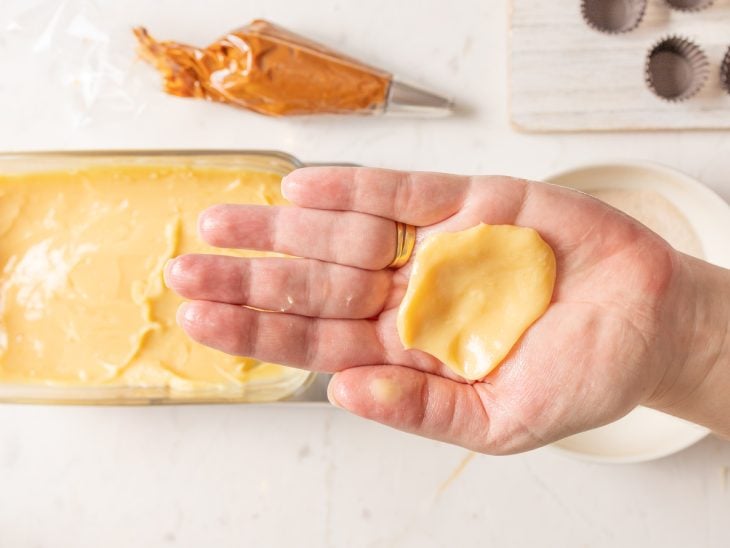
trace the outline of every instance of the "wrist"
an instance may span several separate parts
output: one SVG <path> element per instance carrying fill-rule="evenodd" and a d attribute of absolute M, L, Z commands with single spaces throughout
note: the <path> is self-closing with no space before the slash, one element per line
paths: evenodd
<path fill-rule="evenodd" d="M 730 271 L 683 254 L 678 254 L 677 269 L 671 293 L 667 298 L 663 314 L 665 323 L 662 327 L 667 334 L 666 343 L 671 350 L 671 358 L 666 365 L 666 373 L 647 402 L 648 406 L 711 428 L 718 434 L 730 437 Z"/>

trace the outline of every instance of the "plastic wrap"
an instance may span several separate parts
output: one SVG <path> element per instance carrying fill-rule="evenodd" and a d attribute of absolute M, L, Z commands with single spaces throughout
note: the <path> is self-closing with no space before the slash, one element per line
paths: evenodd
<path fill-rule="evenodd" d="M 86 0 L 59 0 L 11 1 L 0 8 L 0 63 L 7 78 L 4 84 L 15 86 L 14 96 L 18 97 L 17 107 L 42 117 L 47 109 L 62 109 L 72 128 L 87 125 L 102 112 L 107 120 L 112 115 L 126 118 L 139 116 L 147 104 L 146 88 L 156 85 L 154 75 L 150 75 L 134 52 L 134 40 L 128 27 L 110 26 L 109 7 Z M 36 100 L 38 86 L 53 87 L 59 100 L 50 105 Z"/>

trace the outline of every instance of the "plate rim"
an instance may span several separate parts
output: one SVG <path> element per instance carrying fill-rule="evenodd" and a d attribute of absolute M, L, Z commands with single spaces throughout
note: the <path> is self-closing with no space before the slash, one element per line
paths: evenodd
<path fill-rule="evenodd" d="M 543 182 L 557 185 L 554 180 L 566 177 L 581 172 L 600 171 L 608 168 L 613 169 L 619 168 L 640 169 L 650 172 L 659 173 L 679 181 L 693 193 L 700 194 L 706 199 L 725 207 L 730 215 L 730 206 L 723 197 L 697 179 L 678 169 L 654 161 L 644 160 L 609 159 L 596 162 L 583 162 L 548 174 L 542 177 Z M 559 441 L 548 444 L 547 448 L 554 453 L 585 462 L 608 464 L 628 464 L 652 461 L 667 457 L 680 452 L 700 442 L 711 434 L 711 430 L 703 426 L 692 423 L 678 417 L 673 417 L 677 420 L 685 422 L 695 427 L 696 431 L 681 442 L 669 448 L 623 456 L 594 454 L 570 449 L 556 445 Z M 672 202 L 684 215 L 683 205 Z M 698 234 L 700 241 L 704 241 L 702 235 Z"/>

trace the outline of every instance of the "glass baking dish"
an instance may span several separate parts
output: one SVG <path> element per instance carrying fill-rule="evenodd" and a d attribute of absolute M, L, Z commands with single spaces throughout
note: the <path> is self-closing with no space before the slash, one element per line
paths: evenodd
<path fill-rule="evenodd" d="M 272 379 L 252 380 L 240 385 L 213 389 L 174 390 L 166 386 L 80 386 L 71 384 L 7 383 L 0 382 L 0 402 L 9 403 L 133 405 L 198 403 L 211 403 L 268 402 L 294 399 L 300 400 L 314 379 L 314 373 L 287 367 L 284 374 Z M 149 166 L 213 168 L 258 171 L 283 176 L 304 164 L 289 154 L 273 151 L 157 150 L 91 151 L 0 153 L 0 175 L 76 170 L 86 168 L 118 166 Z"/>

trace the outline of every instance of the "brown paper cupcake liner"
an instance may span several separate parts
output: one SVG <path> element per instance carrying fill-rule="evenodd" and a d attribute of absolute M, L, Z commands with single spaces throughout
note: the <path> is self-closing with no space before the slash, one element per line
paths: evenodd
<path fill-rule="evenodd" d="M 714 0 L 665 0 L 666 4 L 671 8 L 679 11 L 688 12 L 696 12 L 709 7 L 714 3 Z"/>
<path fill-rule="evenodd" d="M 720 69 L 720 81 L 723 88 L 727 93 L 730 93 L 730 48 L 729 46 L 723 58 Z"/>
<path fill-rule="evenodd" d="M 647 4 L 647 0 L 581 0 L 581 14 L 586 24 L 595 30 L 609 34 L 618 34 L 628 32 L 635 29 L 643 19 Z"/>
<path fill-rule="evenodd" d="M 706 55 L 700 47 L 690 40 L 682 36 L 672 35 L 659 40 L 647 53 L 645 68 L 645 81 L 650 90 L 658 97 L 666 101 L 677 102 L 686 100 L 698 93 L 707 81 L 709 74 L 709 62 Z"/>

